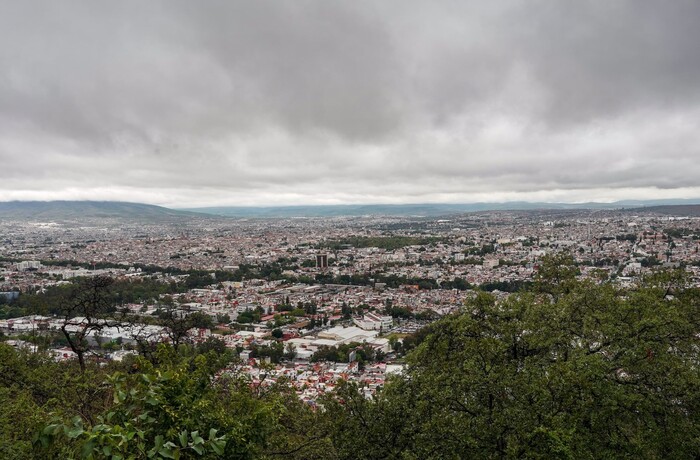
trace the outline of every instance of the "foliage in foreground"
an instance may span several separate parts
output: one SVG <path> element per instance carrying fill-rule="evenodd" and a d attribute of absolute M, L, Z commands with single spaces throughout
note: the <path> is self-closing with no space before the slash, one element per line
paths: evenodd
<path fill-rule="evenodd" d="M 316 443 L 310 443 L 299 422 L 315 425 L 316 414 L 300 402 L 283 385 L 263 391 L 251 385 L 249 380 L 241 376 L 222 374 L 221 370 L 232 358 L 215 352 L 200 353 L 192 348 L 161 346 L 151 362 L 140 357 L 116 370 L 90 366 L 83 372 L 73 364 L 57 364 L 36 355 L 22 354 L 0 343 L 0 356 L 4 370 L 12 367 L 25 373 L 16 382 L 4 381 L 0 393 L 0 400 L 9 410 L 6 417 L 0 417 L 0 459 L 56 458 L 93 459 L 147 459 L 229 458 L 234 459 L 271 458 L 315 458 L 312 451 Z M 80 396 L 87 389 L 98 396 L 99 403 L 78 411 Z M 51 372 L 61 368 L 66 369 L 47 385 L 44 380 Z M 21 384 L 21 378 L 36 374 L 36 379 Z M 55 395 L 44 402 L 42 394 Z M 26 360 L 41 360 L 28 366 Z"/>
<path fill-rule="evenodd" d="M 337 415 L 333 440 L 340 458 L 697 458 L 700 453 L 700 379 L 698 339 L 700 297 L 695 289 L 682 289 L 682 279 L 667 274 L 651 278 L 641 288 L 622 293 L 609 286 L 575 281 L 571 272 L 554 283 L 541 279 L 536 292 L 516 295 L 499 304 L 489 294 L 479 294 L 463 313 L 442 320 L 408 358 L 410 365 L 407 378 L 392 382 L 375 402 L 366 401 L 346 391 L 340 404 L 329 410 Z"/>

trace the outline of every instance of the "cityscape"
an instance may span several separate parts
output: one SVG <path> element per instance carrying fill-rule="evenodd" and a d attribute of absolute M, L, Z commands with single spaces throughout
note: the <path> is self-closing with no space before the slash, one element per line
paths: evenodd
<path fill-rule="evenodd" d="M 0 1 L 0 460 L 491 460 L 700 459 L 700 52 L 700 2 L 689 0 L 429 1 L 151 0 Z"/>
<path fill-rule="evenodd" d="M 543 257 L 569 253 L 578 268 L 578 278 L 629 287 L 657 269 L 685 269 L 693 286 L 700 286 L 700 216 L 665 214 L 675 209 L 669 205 L 663 213 L 641 208 L 630 210 L 560 210 L 479 212 L 438 218 L 381 216 L 279 219 L 229 219 L 212 216 L 161 224 L 108 226 L 103 219 L 56 222 L 2 222 L 0 293 L 5 298 L 0 329 L 13 347 L 37 349 L 33 342 L 48 344 L 56 360 L 74 359 L 77 354 L 62 341 L 61 327 L 67 318 L 40 315 L 15 316 L 22 312 L 18 296 L 43 292 L 82 277 L 104 276 L 131 282 L 147 279 L 166 286 L 185 285 L 154 297 L 125 301 L 118 305 L 133 317 L 129 326 L 101 328 L 90 332 L 95 361 L 118 360 L 138 352 L 139 340 L 172 342 L 167 329 L 148 320 L 167 310 L 183 316 L 199 311 L 210 319 L 208 327 L 191 327 L 184 341 L 195 344 L 215 340 L 240 356 L 239 371 L 248 374 L 253 382 L 261 382 L 260 373 L 266 372 L 268 385 L 285 376 L 300 398 L 311 403 L 330 390 L 341 379 L 357 382 L 370 394 L 381 388 L 388 374 L 402 372 L 403 339 L 439 318 L 460 312 L 477 289 L 503 298 L 532 284 Z M 82 324 L 77 317 L 67 319 L 78 329 Z M 261 371 L 260 363 L 275 365 Z"/>

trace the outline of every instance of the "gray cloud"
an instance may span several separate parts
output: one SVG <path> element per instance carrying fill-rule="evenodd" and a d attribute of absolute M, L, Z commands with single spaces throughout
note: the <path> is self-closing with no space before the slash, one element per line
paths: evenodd
<path fill-rule="evenodd" d="M 535 2 L 435 2 L 215 1 L 43 2 L 0 2 L 0 161 L 5 165 L 0 199 L 73 198 L 122 199 L 172 205 L 459 201 L 499 201 L 508 199 L 567 200 L 700 196 L 700 59 L 698 55 L 700 5 L 693 1 Z"/>

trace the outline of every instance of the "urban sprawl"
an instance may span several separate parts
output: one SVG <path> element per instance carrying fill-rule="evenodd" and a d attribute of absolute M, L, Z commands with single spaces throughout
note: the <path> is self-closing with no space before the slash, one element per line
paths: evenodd
<path fill-rule="evenodd" d="M 189 327 L 182 341 L 193 343 L 212 342 L 236 351 L 240 359 L 229 371 L 247 374 L 254 385 L 268 385 L 281 381 L 293 386 L 300 398 L 313 404 L 319 396 L 332 390 L 341 379 L 358 382 L 369 398 L 391 374 L 402 372 L 402 357 L 413 335 L 432 321 L 461 309 L 476 290 L 486 290 L 498 297 L 519 290 L 533 281 L 543 256 L 566 253 L 576 261 L 578 276 L 599 282 L 630 283 L 658 268 L 683 268 L 696 286 L 700 278 L 700 220 L 694 217 L 668 216 L 640 211 L 579 210 L 573 211 L 482 212 L 441 218 L 409 217 L 349 217 L 269 219 L 197 219 L 172 223 L 117 222 L 101 219 L 76 222 L 0 222 L 0 330 L 5 340 L 16 347 L 32 350 L 45 345 L 57 360 L 75 359 L 76 354 L 62 339 L 62 328 L 75 332 L 86 326 L 87 318 L 42 314 L 23 315 L 21 299 L 80 279 L 100 276 L 131 283 L 143 280 L 164 285 L 164 292 L 153 298 L 124 298 L 116 309 L 138 319 L 127 324 L 106 323 L 86 335 L 93 348 L 88 358 L 99 361 L 118 360 L 139 352 L 139 344 L 174 340 L 166 325 L 148 319 L 163 317 L 164 311 L 180 319 L 196 314 L 209 320 Z"/>

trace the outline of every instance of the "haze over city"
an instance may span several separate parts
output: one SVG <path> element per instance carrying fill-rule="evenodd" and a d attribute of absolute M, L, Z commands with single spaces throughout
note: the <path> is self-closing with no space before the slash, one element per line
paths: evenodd
<path fill-rule="evenodd" d="M 186 2 L 182 1 L 56 2 L 21 1 L 0 3 L 0 160 L 4 164 L 0 200 L 112 200 L 141 202 L 175 207 L 384 203 L 451 203 L 516 201 L 571 202 L 700 197 L 700 129 L 700 63 L 698 55 L 700 4 L 691 1 L 543 2 L 368 2 Z"/>

